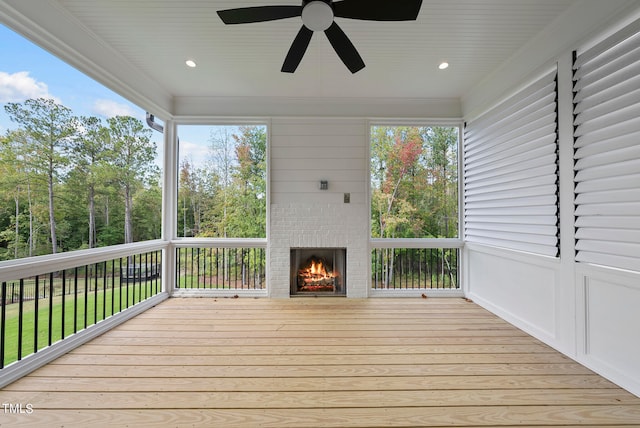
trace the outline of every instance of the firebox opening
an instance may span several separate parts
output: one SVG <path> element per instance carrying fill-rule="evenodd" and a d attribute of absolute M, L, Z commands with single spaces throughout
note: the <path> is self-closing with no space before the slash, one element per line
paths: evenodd
<path fill-rule="evenodd" d="M 291 295 L 303 295 L 307 294 L 316 295 L 346 295 L 346 249 L 342 248 L 297 248 L 291 250 Z"/>

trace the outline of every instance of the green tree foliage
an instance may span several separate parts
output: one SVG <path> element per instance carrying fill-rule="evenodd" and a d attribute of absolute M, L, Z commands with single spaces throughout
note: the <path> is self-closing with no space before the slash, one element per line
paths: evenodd
<path fill-rule="evenodd" d="M 71 141 L 78 128 L 76 120 L 70 109 L 57 103 L 51 99 L 40 98 L 27 100 L 23 103 L 9 103 L 5 106 L 5 110 L 13 122 L 22 126 L 22 144 L 19 149 L 25 163 L 37 174 L 44 177 L 47 185 L 48 195 L 48 210 L 52 253 L 58 253 L 58 245 L 55 212 L 55 188 L 58 183 L 68 164 L 68 153 Z"/>
<path fill-rule="evenodd" d="M 385 238 L 447 238 L 458 237 L 458 129 L 451 127 L 398 127 L 378 126 L 371 129 L 371 189 L 372 237 Z"/>
<path fill-rule="evenodd" d="M 371 129 L 371 236 L 375 238 L 453 238 L 458 236 L 458 128 L 448 127 L 400 127 L 378 126 Z M 451 268 L 453 255 L 442 250 L 436 250 L 435 270 L 414 261 L 434 259 L 433 250 L 417 250 L 386 248 L 377 251 L 372 262 L 375 287 L 390 288 L 392 284 L 413 281 L 416 275 L 430 278 L 421 282 L 421 286 L 429 287 L 439 275 L 446 279 L 449 287 L 456 287 Z M 407 266 L 408 252 L 412 252 L 412 260 L 417 266 Z"/>
<path fill-rule="evenodd" d="M 266 128 L 262 126 L 241 126 L 236 128 L 224 127 L 212 128 L 209 139 L 209 161 L 201 168 L 195 167 L 192 160 L 186 158 L 182 160 L 179 173 L 179 182 L 178 231 L 184 236 L 231 238 L 254 238 L 266 236 Z"/>
<path fill-rule="evenodd" d="M 157 175 L 157 167 L 153 164 L 156 154 L 155 144 L 151 140 L 151 132 L 141 121 L 129 116 L 118 116 L 108 119 L 109 133 L 108 149 L 110 154 L 108 164 L 111 168 L 111 177 L 118 185 L 122 193 L 124 204 L 124 243 L 134 242 L 133 227 L 133 199 L 138 187 L 149 183 L 150 178 Z"/>
<path fill-rule="evenodd" d="M 115 117 L 105 122 L 95 117 L 75 117 L 71 110 L 51 100 L 39 99 L 5 104 L 5 110 L 18 128 L 9 131 L 0 139 L 0 260 L 10 259 L 159 238 L 161 197 L 159 173 L 155 165 L 156 147 L 150 140 L 150 133 L 141 121 L 130 117 Z"/>

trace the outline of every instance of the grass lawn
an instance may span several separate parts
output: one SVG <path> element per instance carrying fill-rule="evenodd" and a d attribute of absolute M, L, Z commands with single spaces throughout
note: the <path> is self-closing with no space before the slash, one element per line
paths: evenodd
<path fill-rule="evenodd" d="M 44 348 L 74 333 L 105 319 L 118 312 L 156 294 L 161 290 L 160 280 L 121 284 L 117 279 L 114 285 L 108 284 L 104 291 L 101 281 L 96 289 L 85 293 L 83 287 L 78 287 L 77 299 L 71 294 L 23 302 L 22 317 L 20 317 L 20 307 L 18 303 L 6 305 L 4 330 L 0 333 L 4 335 L 4 362 L 5 366 L 36 351 Z"/>

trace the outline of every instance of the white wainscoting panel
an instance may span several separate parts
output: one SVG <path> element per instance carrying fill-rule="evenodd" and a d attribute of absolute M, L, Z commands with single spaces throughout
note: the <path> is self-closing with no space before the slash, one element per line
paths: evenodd
<path fill-rule="evenodd" d="M 580 265 L 577 270 L 578 302 L 579 329 L 578 346 L 578 357 L 582 363 L 623 387 L 640 396 L 640 274 L 590 266 Z"/>
<path fill-rule="evenodd" d="M 556 259 L 469 244 L 466 249 L 466 261 L 470 274 L 468 296 L 477 303 L 523 330 L 552 345 L 556 345 L 557 320 L 556 301 L 559 271 L 559 264 Z"/>

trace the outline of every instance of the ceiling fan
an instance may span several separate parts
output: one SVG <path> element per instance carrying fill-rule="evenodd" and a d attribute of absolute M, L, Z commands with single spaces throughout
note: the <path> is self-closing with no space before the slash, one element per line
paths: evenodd
<path fill-rule="evenodd" d="M 356 73 L 365 67 L 363 60 L 354 46 L 347 36 L 334 20 L 335 17 L 363 20 L 382 21 L 403 21 L 416 20 L 423 0 L 344 0 L 340 1 L 326 0 L 302 0 L 302 6 L 287 5 L 247 7 L 217 11 L 224 24 L 237 24 L 261 22 L 291 18 L 301 16 L 303 24 L 293 42 L 282 67 L 281 72 L 294 73 L 303 58 L 315 31 L 323 31 L 339 57 L 352 73 Z"/>

